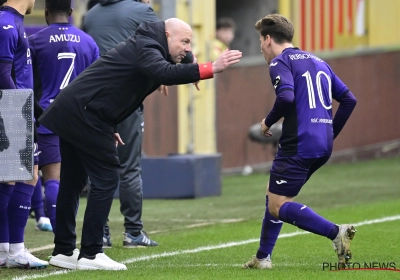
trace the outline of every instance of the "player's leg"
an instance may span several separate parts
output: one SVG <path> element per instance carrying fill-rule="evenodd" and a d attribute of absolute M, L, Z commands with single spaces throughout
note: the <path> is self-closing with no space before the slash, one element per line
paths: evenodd
<path fill-rule="evenodd" d="M 44 231 L 48 231 L 52 232 L 54 230 L 53 229 L 50 223 L 50 219 L 46 216 L 44 209 L 43 197 L 42 190 L 42 181 L 40 177 L 39 177 L 32 196 L 31 201 L 31 208 L 35 215 L 36 223 L 36 227 L 35 225 L 36 230 Z"/>
<path fill-rule="evenodd" d="M 54 240 L 55 246 L 50 260 L 50 264 L 56 266 L 69 269 L 76 269 L 77 262 L 79 251 L 76 247 L 76 215 L 78 210 L 80 194 L 86 184 L 87 178 L 87 174 L 74 147 L 70 144 L 62 139 L 60 139 L 60 151 L 62 159 L 60 177 L 60 186 L 57 198 L 56 217 L 56 227 Z"/>
<path fill-rule="evenodd" d="M 43 261 L 30 254 L 28 250 L 25 248 L 24 239 L 24 232 L 27 222 L 31 205 L 31 201 L 35 186 L 36 186 L 38 178 L 38 151 L 37 146 L 35 143 L 34 158 L 34 177 L 31 181 L 21 182 L 16 182 L 13 188 L 13 191 L 8 204 L 8 218 L 9 240 L 9 253 L 7 257 L 6 264 L 7 267 L 20 268 L 42 268 L 47 267 L 48 263 L 47 261 Z"/>
<path fill-rule="evenodd" d="M 9 238 L 8 217 L 8 206 L 13 190 L 13 186 L 5 183 L 0 183 L 0 267 L 5 267 L 6 261 L 9 251 Z"/>
<path fill-rule="evenodd" d="M 92 269 L 119 270 L 126 270 L 126 266 L 112 260 L 104 254 L 102 249 L 103 245 L 103 230 L 111 208 L 114 194 L 119 182 L 119 177 L 118 164 L 112 160 L 108 161 L 102 161 L 82 151 L 79 151 L 79 156 L 84 167 L 90 179 L 91 185 L 90 195 L 88 197 L 84 218 L 82 233 L 81 249 L 77 265 L 77 269 L 83 270 Z M 111 145 L 115 145 L 112 139 Z M 115 156 L 118 154 L 115 149 Z M 57 218 L 57 226 L 58 224 L 58 216 Z"/>
<path fill-rule="evenodd" d="M 158 243 L 150 239 L 143 230 L 143 224 L 141 220 L 142 212 L 143 199 L 140 161 L 141 157 L 141 152 L 144 124 L 143 112 L 142 108 L 139 108 L 119 125 L 119 131 L 121 138 L 125 141 L 125 145 L 118 146 L 118 153 L 120 161 L 120 173 L 119 196 L 121 205 L 120 210 L 124 217 L 124 223 L 125 231 L 123 244 L 124 248 L 130 248 L 154 246 L 158 246 Z"/>
<path fill-rule="evenodd" d="M 59 143 L 59 137 L 53 134 L 38 134 L 38 141 L 42 151 L 39 157 L 39 166 L 42 171 L 45 190 L 45 206 L 48 218 L 50 219 L 53 230 L 55 230 L 56 208 L 56 202 L 59 189 L 60 181 L 60 177 L 61 159 Z"/>
<path fill-rule="evenodd" d="M 112 245 L 111 236 L 109 224 L 108 223 L 109 221 L 108 218 L 104 227 L 103 234 L 103 249 L 110 248 L 112 248 Z"/>
<path fill-rule="evenodd" d="M 293 197 L 297 196 L 300 190 L 306 181 L 310 167 L 318 160 L 312 159 L 303 159 L 297 156 L 291 157 L 277 157 L 271 170 L 270 187 L 268 192 L 269 200 L 269 212 L 275 217 L 285 222 L 293 224 L 300 228 L 314 233 L 319 235 L 336 238 L 337 233 L 337 226 L 331 222 L 318 215 L 311 209 L 305 205 L 292 201 Z M 324 159 L 325 163 L 328 158 Z"/>
<path fill-rule="evenodd" d="M 343 224 L 338 226 L 338 233 L 335 239 L 331 240 L 333 241 L 334 248 L 338 256 L 338 263 L 339 269 L 344 268 L 348 262 L 352 258 L 352 254 L 350 248 L 351 242 L 355 235 L 356 230 L 354 226 L 347 224 Z M 321 158 L 314 163 L 310 168 L 307 177 L 306 182 L 310 178 L 313 173 L 326 163 L 327 159 Z"/>
<path fill-rule="evenodd" d="M 269 199 L 269 210 L 272 215 L 280 220 L 294 225 L 302 229 L 328 238 L 334 240 L 338 235 L 340 228 L 335 224 L 314 212 L 311 208 L 303 204 L 291 201 L 294 196 L 297 196 L 301 188 L 311 175 L 314 172 L 324 164 L 326 163 L 329 157 L 314 159 L 302 159 L 296 156 L 288 159 L 283 159 L 280 167 L 283 167 L 280 173 L 271 173 L 270 188 L 268 193 Z M 344 231 L 350 241 L 353 237 L 355 232 L 355 228 L 346 228 Z M 350 258 L 352 254 L 349 254 L 338 261 L 345 261 L 345 257 Z M 290 174 L 291 178 L 285 174 Z"/>
<path fill-rule="evenodd" d="M 251 258 L 248 262 L 243 265 L 243 268 L 257 268 L 261 269 L 272 268 L 272 262 L 271 260 L 272 256 L 272 252 L 275 246 L 278 236 L 283 224 L 280 220 L 275 218 L 269 213 L 268 206 L 269 202 L 268 195 L 266 195 L 266 207 L 262 225 L 260 240 L 260 245 L 256 255 Z M 269 183 L 267 187 L 267 191 L 268 193 Z"/>

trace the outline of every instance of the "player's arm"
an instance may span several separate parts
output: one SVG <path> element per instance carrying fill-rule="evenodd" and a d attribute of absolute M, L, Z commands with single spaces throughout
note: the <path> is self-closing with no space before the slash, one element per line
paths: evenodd
<path fill-rule="evenodd" d="M 272 109 L 265 119 L 264 123 L 266 127 L 263 127 L 263 133 L 269 130 L 270 127 L 280 119 L 285 116 L 288 111 L 292 108 L 293 103 L 295 99 L 294 93 L 293 76 L 289 68 L 282 60 L 277 60 L 270 64 L 270 73 L 271 81 L 275 89 L 276 99 L 274 105 Z"/>
<path fill-rule="evenodd" d="M 0 89 L 15 89 L 16 87 L 14 82 L 11 76 L 12 67 L 12 63 L 8 62 L 4 62 L 0 61 Z"/>
<path fill-rule="evenodd" d="M 336 138 L 343 128 L 353 111 L 355 107 L 357 102 L 355 97 L 349 90 L 348 92 L 344 94 L 340 97 L 335 99 L 340 103 L 333 120 L 333 127 L 334 139 Z"/>
<path fill-rule="evenodd" d="M 269 128 L 274 124 L 280 119 L 286 115 L 286 113 L 290 110 L 295 99 L 294 93 L 293 90 L 285 89 L 277 94 L 275 102 L 273 107 L 265 119 L 265 125 Z"/>
<path fill-rule="evenodd" d="M 18 36 L 16 32 L 15 28 L 11 28 L 7 29 L 1 28 L 0 31 L 0 85 L 0 89 L 15 89 L 16 87 L 11 75 L 14 57 L 17 45 L 18 40 Z"/>
<path fill-rule="evenodd" d="M 336 138 L 343 128 L 350 116 L 357 103 L 356 99 L 347 87 L 332 71 L 332 98 L 339 102 L 339 107 L 335 115 L 332 123 L 333 127 L 334 139 Z"/>

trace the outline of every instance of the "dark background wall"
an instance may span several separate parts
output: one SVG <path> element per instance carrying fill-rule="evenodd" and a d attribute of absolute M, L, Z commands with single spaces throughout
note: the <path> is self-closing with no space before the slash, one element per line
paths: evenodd
<path fill-rule="evenodd" d="M 234 41 L 232 42 L 231 49 L 238 49 L 242 51 L 244 56 L 258 56 L 260 52 L 258 37 L 259 39 L 259 34 L 254 28 L 255 22 L 269 14 L 278 12 L 278 0 L 272 0 L 216 0 L 216 18 L 225 17 L 231 17 L 235 22 L 237 26 Z"/>
<path fill-rule="evenodd" d="M 398 107 L 400 103 L 400 50 L 399 51 L 381 52 L 326 59 L 336 73 L 348 86 L 357 98 L 358 104 L 351 118 L 340 135 L 335 141 L 334 146 L 335 152 L 393 140 L 400 139 L 400 111 Z M 270 81 L 268 67 L 262 58 L 251 62 L 242 61 L 238 66 L 217 75 L 216 83 L 217 99 L 217 149 L 223 156 L 223 168 L 239 167 L 267 162 L 272 159 L 272 147 L 251 142 L 247 135 L 250 126 L 261 121 L 273 106 L 275 95 Z M 170 97 L 165 97 L 157 92 L 152 94 L 145 102 L 145 123 L 144 150 L 149 155 L 165 155 L 177 152 L 177 99 L 174 90 L 170 87 Z"/>

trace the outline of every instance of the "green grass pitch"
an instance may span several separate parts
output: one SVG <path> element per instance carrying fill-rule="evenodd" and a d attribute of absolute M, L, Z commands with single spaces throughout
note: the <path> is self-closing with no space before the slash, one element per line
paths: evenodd
<path fill-rule="evenodd" d="M 113 244 L 113 248 L 105 251 L 112 259 L 126 263 L 128 271 L 64 271 L 50 266 L 42 270 L 32 270 L 0 269 L 0 279 L 167 279 L 344 279 L 400 279 L 400 272 L 379 270 L 331 271 L 327 268 L 323 269 L 323 263 L 335 263 L 337 259 L 330 240 L 313 234 L 306 234 L 292 225 L 284 225 L 273 254 L 273 270 L 246 270 L 240 266 L 256 253 L 265 205 L 265 189 L 268 178 L 268 174 L 254 174 L 249 176 L 235 176 L 223 177 L 222 196 L 196 199 L 178 200 L 144 200 L 143 223 L 151 238 L 159 242 L 160 246 L 155 248 L 131 249 L 122 248 L 123 219 L 119 211 L 119 200 L 114 201 L 110 216 L 110 224 Z M 358 223 L 357 232 L 352 244 L 353 262 L 370 264 L 376 262 L 375 266 L 391 263 L 400 271 L 400 157 L 353 163 L 326 165 L 317 172 L 303 188 L 296 201 L 301 202 L 335 223 Z M 30 219 L 26 228 L 26 246 L 34 251 L 34 255 L 44 259 L 51 254 L 52 233 L 34 231 L 34 219 Z M 86 203 L 86 199 L 81 199 L 77 232 L 79 241 L 83 214 Z"/>

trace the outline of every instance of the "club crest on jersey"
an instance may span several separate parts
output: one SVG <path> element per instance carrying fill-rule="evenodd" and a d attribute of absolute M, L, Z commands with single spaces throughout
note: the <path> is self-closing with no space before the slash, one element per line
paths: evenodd
<path fill-rule="evenodd" d="M 279 75 L 275 78 L 274 83 L 274 88 L 276 89 L 280 82 L 280 76 Z"/>
<path fill-rule="evenodd" d="M 49 43 L 62 42 L 64 41 L 69 42 L 74 42 L 79 43 L 80 41 L 80 37 L 79 35 L 71 34 L 61 34 L 59 35 L 50 35 L 50 38 Z"/>

